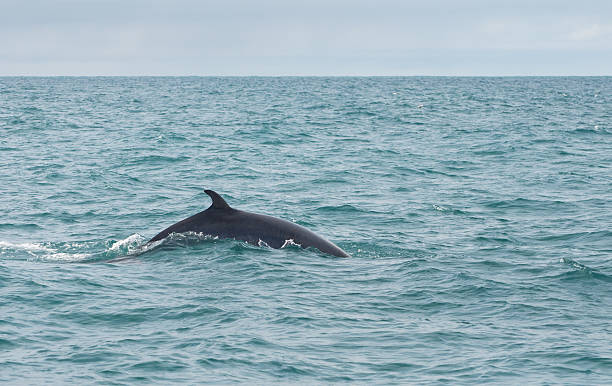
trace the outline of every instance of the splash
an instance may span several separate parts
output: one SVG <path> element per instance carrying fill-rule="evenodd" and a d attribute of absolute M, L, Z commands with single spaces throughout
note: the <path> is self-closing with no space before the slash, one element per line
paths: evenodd
<path fill-rule="evenodd" d="M 149 249 L 143 245 L 146 240 L 145 237 L 139 234 L 133 234 L 122 240 L 90 241 L 60 242 L 39 242 L 15 243 L 8 241 L 0 241 L 0 258 L 22 260 L 35 260 L 51 262 L 88 262 L 118 258 L 133 255 L 139 254 Z"/>
<path fill-rule="evenodd" d="M 83 247 L 83 243 L 13 243 L 4 241 L 0 241 L 0 257 L 11 259 L 42 260 L 49 261 L 58 261 L 73 262 L 86 260 L 93 255 L 78 250 Z"/>

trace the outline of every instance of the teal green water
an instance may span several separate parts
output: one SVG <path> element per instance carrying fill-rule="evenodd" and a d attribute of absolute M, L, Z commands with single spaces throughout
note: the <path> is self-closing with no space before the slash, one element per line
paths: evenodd
<path fill-rule="evenodd" d="M 449 383 L 612 384 L 612 77 L 537 78 L 126 78 L 0 78 L 0 383 L 150 384 L 228 382 L 334 383 L 351 381 L 363 384 Z M 204 188 L 217 190 L 234 207 L 295 221 L 328 238 L 353 256 L 344 260 L 294 246 L 278 250 L 251 246 L 240 242 L 177 235 L 160 247 L 144 251 L 142 245 L 160 230 L 209 206 Z"/>

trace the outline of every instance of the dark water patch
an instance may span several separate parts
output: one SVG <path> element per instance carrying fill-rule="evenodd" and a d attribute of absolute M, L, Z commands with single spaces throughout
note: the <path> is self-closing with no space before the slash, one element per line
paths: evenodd
<path fill-rule="evenodd" d="M 541 200 L 518 197 L 512 199 L 496 201 L 485 202 L 484 206 L 489 208 L 498 209 L 517 209 L 523 211 L 532 210 L 541 211 L 545 211 L 558 209 L 571 208 L 575 207 L 575 203 L 557 200 Z"/>
<path fill-rule="evenodd" d="M 174 358 L 170 360 L 158 361 L 147 361 L 138 363 L 130 366 L 129 371 L 143 371 L 155 373 L 176 372 L 188 368 L 189 366 L 188 364 Z"/>
<path fill-rule="evenodd" d="M 352 205 L 348 204 L 342 204 L 344 205 L 330 206 L 322 206 L 317 208 L 316 211 L 321 212 L 347 213 L 361 213 L 368 212 L 364 210 Z"/>
<path fill-rule="evenodd" d="M 557 234 L 552 234 L 537 238 L 538 241 L 549 243 L 570 242 L 577 243 L 575 242 L 588 243 L 594 243 L 598 242 L 602 240 L 612 240 L 612 231 L 605 231 L 580 232 L 576 232 Z"/>
<path fill-rule="evenodd" d="M 331 178 L 318 178 L 311 181 L 310 183 L 315 185 L 324 184 L 343 184 L 347 183 L 347 180 L 343 178 L 333 177 L 329 177 Z"/>
<path fill-rule="evenodd" d="M 596 126 L 594 126 L 590 128 L 578 128 L 572 131 L 571 130 L 571 134 L 580 135 L 591 135 L 595 136 L 602 135 L 608 135 L 612 134 L 612 130 L 604 126 L 594 125 Z"/>
<path fill-rule="evenodd" d="M 191 318 L 199 318 L 207 316 L 207 315 L 216 314 L 223 312 L 222 310 L 216 307 L 203 307 L 195 305 L 183 305 L 183 306 L 176 308 L 171 311 L 167 312 L 161 316 L 161 319 L 174 320 L 187 320 Z"/>
<path fill-rule="evenodd" d="M 2 228 L 14 230 L 20 230 L 20 229 L 24 230 L 28 230 L 28 229 L 32 230 L 39 229 L 43 229 L 39 225 L 34 223 L 14 224 L 12 223 L 8 224 L 4 223 L 0 223 L 0 229 Z M 0 244 L 0 247 L 2 247 L 2 244 Z"/>
<path fill-rule="evenodd" d="M 19 346 L 10 340 L 0 337 L 0 349 L 6 350 L 11 349 L 12 349 Z"/>
<path fill-rule="evenodd" d="M 130 310 L 127 312 L 99 312 L 77 311 L 69 313 L 51 313 L 50 317 L 60 321 L 78 322 L 81 326 L 104 326 L 111 325 L 132 326 L 139 325 L 151 318 L 153 313 L 159 314 L 159 309 L 155 307 L 143 307 Z"/>
<path fill-rule="evenodd" d="M 393 169 L 396 172 L 400 173 L 400 175 L 408 175 L 413 174 L 422 175 L 426 173 L 422 170 L 417 169 L 403 166 L 394 166 Z"/>
<path fill-rule="evenodd" d="M 161 165 L 175 163 L 179 163 L 190 159 L 186 156 L 178 156 L 174 157 L 170 156 L 154 155 L 148 155 L 146 156 L 142 156 L 131 160 L 130 164 L 136 165 L 140 164 L 150 166 L 157 165 Z"/>

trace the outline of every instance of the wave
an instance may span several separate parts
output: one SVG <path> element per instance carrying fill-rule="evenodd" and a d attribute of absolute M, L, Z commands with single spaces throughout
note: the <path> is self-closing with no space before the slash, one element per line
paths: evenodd
<path fill-rule="evenodd" d="M 537 240 L 542 241 L 546 241 L 550 242 L 561 241 L 584 242 L 595 243 L 604 240 L 610 240 L 612 237 L 612 231 L 604 230 L 599 231 L 591 231 L 575 232 L 556 234 L 547 235 L 542 237 L 537 238 Z"/>
<path fill-rule="evenodd" d="M 364 213 L 369 211 L 364 210 L 352 205 L 348 204 L 341 204 L 343 205 L 331 206 L 323 206 L 316 208 L 316 211 L 325 212 L 341 212 L 352 213 L 350 212 L 357 213 Z"/>
<path fill-rule="evenodd" d="M 180 163 L 189 160 L 189 156 L 177 156 L 155 155 L 146 155 L 140 156 L 130 160 L 129 163 L 131 165 L 143 165 L 154 166 L 165 165 L 173 163 Z"/>
<path fill-rule="evenodd" d="M 605 127 L 602 127 L 598 125 L 595 125 L 591 127 L 584 127 L 578 128 L 570 132 L 570 134 L 585 135 L 596 134 L 600 134 L 607 135 L 612 134 L 612 130 L 609 129 Z"/>
<path fill-rule="evenodd" d="M 596 270 L 567 257 L 562 257 L 559 262 L 568 266 L 572 268 L 572 270 L 559 275 L 561 279 L 566 280 L 577 280 L 587 278 L 591 278 L 599 280 L 610 283 L 612 283 L 612 276 L 599 272 Z"/>
<path fill-rule="evenodd" d="M 542 200 L 519 197 L 517 198 L 504 200 L 485 202 L 483 206 L 494 209 L 519 209 L 540 210 L 557 209 L 563 207 L 572 207 L 576 206 L 572 202 L 568 202 L 559 200 Z"/>

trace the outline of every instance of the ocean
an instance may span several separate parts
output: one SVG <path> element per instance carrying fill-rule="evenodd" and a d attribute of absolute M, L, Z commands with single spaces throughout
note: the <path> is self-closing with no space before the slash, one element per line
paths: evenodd
<path fill-rule="evenodd" d="M 198 383 L 375 384 L 611 384 L 612 372 L 612 77 L 0 77 L 0 382 L 8 384 L 194 384 Z M 150 238 L 166 227 L 211 205 L 204 189 L 216 190 L 235 208 L 271 215 L 301 224 L 332 241 L 352 256 L 339 258 L 291 244 L 279 250 L 193 234 L 173 235 L 156 248 L 143 247 Z"/>

